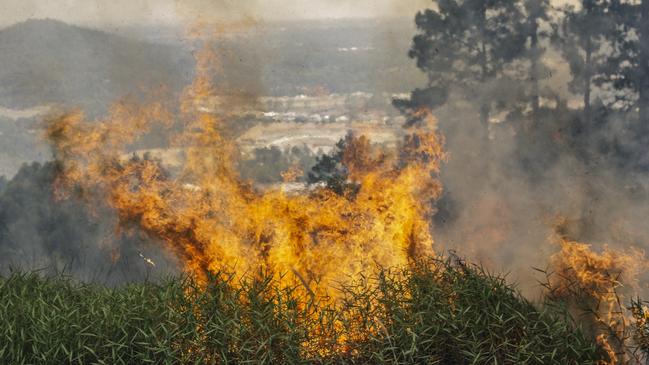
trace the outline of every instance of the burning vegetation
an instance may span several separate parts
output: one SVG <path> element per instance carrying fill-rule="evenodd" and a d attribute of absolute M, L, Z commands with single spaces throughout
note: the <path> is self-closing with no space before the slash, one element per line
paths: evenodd
<path fill-rule="evenodd" d="M 543 329 L 509 326 L 486 301 L 483 308 L 472 306 L 471 300 L 485 301 L 493 294 L 512 301 L 509 310 L 521 315 L 521 325 L 529 315 L 539 322 L 557 326 L 561 311 L 540 312 L 505 285 L 503 280 L 456 259 L 436 259 L 431 223 L 442 188 L 438 175 L 445 159 L 444 142 L 431 111 L 422 107 L 410 111 L 403 141 L 394 149 L 379 148 L 364 136 L 349 136 L 340 154 L 345 180 L 334 186 L 318 186 L 308 191 L 288 192 L 279 187 L 262 191 L 240 177 L 236 169 L 239 149 L 228 133 L 228 109 L 214 113 L 201 107 L 218 89 L 211 76 L 220 69 L 216 53 L 208 46 L 197 57 L 197 77 L 175 104 L 158 100 L 147 103 L 124 101 L 115 104 L 105 118 L 88 121 L 80 110 L 48 119 L 46 131 L 58 167 L 54 190 L 59 197 L 79 197 L 91 207 L 113 210 L 118 217 L 118 231 L 145 233 L 179 258 L 191 279 L 182 290 L 188 302 L 169 304 L 185 315 L 195 313 L 200 321 L 195 328 L 197 338 L 208 342 L 188 347 L 170 339 L 183 362 L 197 357 L 196 351 L 205 352 L 203 360 L 227 359 L 226 355 L 204 350 L 210 340 L 206 307 L 234 305 L 253 311 L 239 317 L 223 308 L 213 308 L 218 315 L 254 322 L 258 305 L 267 306 L 266 321 L 289 314 L 282 325 L 295 325 L 303 333 L 299 336 L 289 330 L 293 354 L 279 353 L 268 347 L 270 361 L 285 361 L 290 355 L 308 361 L 356 361 L 372 354 L 362 347 L 377 343 L 397 351 L 388 341 L 405 341 L 412 350 L 393 355 L 399 362 L 467 359 L 519 363 L 523 359 L 510 357 L 540 334 Z M 583 332 L 598 343 L 593 348 L 570 323 L 553 329 L 552 335 L 562 333 L 583 348 L 577 357 L 606 359 L 610 365 L 631 360 L 634 341 L 642 343 L 641 331 L 646 315 L 642 305 L 629 312 L 623 304 L 622 282 L 631 287 L 646 268 L 636 253 L 622 254 L 607 250 L 597 255 L 586 245 L 561 237 L 560 251 L 551 258 L 554 271 L 546 284 L 548 301 L 566 303 L 573 316 L 587 315 Z M 479 351 L 462 354 L 462 332 L 445 334 L 453 339 L 449 355 L 440 353 L 445 345 L 433 351 L 419 338 L 432 328 L 442 329 L 458 320 L 467 326 L 469 318 L 486 327 L 486 339 L 508 342 L 516 329 L 526 335 L 501 351 L 489 352 L 488 360 Z M 134 144 L 155 130 L 165 130 L 170 147 L 182 151 L 182 167 L 173 173 L 166 170 L 159 160 L 146 158 L 125 159 Z M 231 303 L 204 303 L 206 293 L 230 296 Z M 235 341 L 225 347 L 230 355 L 243 351 L 245 345 Z M 293 168 L 281 175 L 289 182 L 302 172 Z M 561 350 L 552 354 L 570 363 L 578 363 Z M 156 263 L 139 253 L 152 268 Z M 436 304 L 428 309 L 424 297 Z M 276 332 L 286 334 L 287 328 L 275 328 Z M 431 327 L 411 329 L 428 323 Z M 555 351 L 563 347 L 553 342 Z"/>
<path fill-rule="evenodd" d="M 323 364 L 410 364 L 417 363 L 468 364 L 594 364 L 606 355 L 567 319 L 567 314 L 557 305 L 548 305 L 539 309 L 523 298 L 501 278 L 493 276 L 474 266 L 445 260 L 417 261 L 403 270 L 377 270 L 374 275 L 359 276 L 342 289 L 336 306 L 311 296 L 304 297 L 298 287 L 286 287 L 269 273 L 242 280 L 223 275 L 209 276 L 201 284 L 190 278 L 159 283 L 143 283 L 111 289 L 95 284 L 80 284 L 64 279 L 47 279 L 37 274 L 15 274 L 0 280 L 0 316 L 3 320 L 0 337 L 13 339 L 0 344 L 0 360 L 14 364 L 106 363 L 125 364 L 150 362 L 168 364 L 206 363 Z"/>
<path fill-rule="evenodd" d="M 556 239 L 561 250 L 552 256 L 551 263 L 553 272 L 545 285 L 548 298 L 555 301 L 565 303 L 582 325 L 586 333 L 594 339 L 607 352 L 608 364 L 618 364 L 641 363 L 643 356 L 636 341 L 644 328 L 645 315 L 643 309 L 637 305 L 627 309 L 628 298 L 641 292 L 639 280 L 649 267 L 642 251 L 635 249 L 620 252 L 606 247 L 599 253 L 592 250 L 591 245 L 580 243 L 558 234 Z"/>
<path fill-rule="evenodd" d="M 79 112 L 51 119 L 46 130 L 61 170 L 56 183 L 60 194 L 78 194 L 93 205 L 107 204 L 118 213 L 121 229 L 138 228 L 162 242 L 181 259 L 187 270 L 200 278 L 224 270 L 243 276 L 270 270 L 288 286 L 299 283 L 305 294 L 336 297 L 335 287 L 349 282 L 377 267 L 403 268 L 414 260 L 433 255 L 433 241 L 429 224 L 441 187 L 436 177 L 445 156 L 441 137 L 435 132 L 435 121 L 430 112 L 422 110 L 407 127 L 408 133 L 399 151 L 380 151 L 364 137 L 352 138 L 342 156 L 353 188 L 337 193 L 325 187 L 303 194 L 287 194 L 280 189 L 261 192 L 239 178 L 235 166 L 238 147 L 222 132 L 227 122 L 196 108 L 217 88 L 209 81 L 216 62 L 208 48 L 198 56 L 198 78 L 186 91 L 177 108 L 156 102 L 150 105 L 118 103 L 105 120 L 87 121 Z M 171 145 L 184 149 L 184 167 L 175 175 L 168 174 L 158 161 L 143 159 L 122 161 L 129 147 L 157 124 L 170 129 L 180 126 L 181 132 L 170 136 Z"/>
<path fill-rule="evenodd" d="M 429 85 L 394 104 L 406 115 L 402 140 L 394 147 L 379 147 L 364 135 L 348 135 L 334 156 L 320 157 L 341 173 L 314 169 L 308 180 L 323 178 L 327 184 L 313 184 L 307 189 L 261 188 L 241 177 L 238 168 L 241 152 L 232 133 L 232 123 L 255 97 L 235 91 L 224 97 L 231 85 L 217 83 L 214 75 L 222 72 L 217 53 L 209 44 L 196 54 L 196 77 L 177 100 L 123 101 L 114 104 L 105 117 L 93 119 L 76 110 L 47 119 L 45 134 L 55 158 L 54 191 L 58 199 L 80 199 L 95 215 L 115 214 L 117 232 L 144 236 L 178 258 L 187 278 L 160 284 L 147 283 L 113 289 L 16 273 L 0 280 L 0 320 L 5 320 L 0 336 L 11 340 L 0 347 L 0 358 L 10 363 L 73 362 L 264 363 L 374 363 L 641 364 L 649 350 L 649 311 L 637 295 L 644 293 L 640 283 L 648 268 L 642 250 L 621 251 L 605 246 L 600 252 L 570 236 L 563 221 L 555 235 L 557 251 L 550 257 L 541 303 L 530 303 L 504 280 L 435 244 L 433 224 L 443 192 L 440 171 L 447 158 L 444 139 L 430 108 L 444 104 L 459 89 L 476 100 L 479 123 L 468 159 L 473 164 L 486 163 L 474 171 L 462 166 L 461 180 L 484 179 L 487 189 L 469 193 L 460 222 L 474 222 L 455 236 L 473 239 L 459 245 L 480 245 L 480 254 L 508 250 L 497 245 L 537 222 L 515 227 L 531 211 L 506 188 L 519 186 L 493 177 L 506 169 L 495 142 L 493 115 L 507 104 L 481 89 L 487 81 L 511 76 L 507 65 L 523 50 L 529 36 L 485 41 L 483 32 L 533 30 L 535 36 L 549 2 L 537 8 L 529 1 L 521 8 L 505 0 L 494 9 L 504 23 L 502 29 L 489 29 L 487 8 L 478 2 L 463 2 L 460 12 L 449 1 L 416 17 L 419 28 L 432 27 L 416 37 L 411 55 L 428 74 Z M 538 120 L 549 107 L 543 104 L 538 82 L 542 65 L 538 40 L 531 36 L 533 51 L 525 57 L 534 73 L 514 116 L 533 115 L 520 131 L 522 141 L 531 140 Z M 164 135 L 166 145 L 178 153 L 176 168 L 170 170 L 158 159 L 131 155 L 142 140 L 155 133 Z M 459 47 L 437 60 L 440 46 L 457 40 L 457 34 L 463 34 L 467 48 Z M 279 174 L 287 185 L 306 173 L 295 164 Z M 467 12 L 482 16 L 481 28 L 453 20 Z M 149 271 L 156 267 L 156 261 L 138 250 L 138 255 Z M 473 81 L 462 84 L 447 80 L 452 71 Z M 588 95 L 583 105 L 587 120 L 593 118 Z M 589 181 L 582 186 L 573 188 L 600 192 Z M 190 35 L 199 38 L 220 36 L 196 31 Z M 467 26 L 453 33 L 446 22 Z M 110 251 L 112 261 L 120 260 L 118 247 Z M 531 23 L 516 23 L 525 11 Z M 479 183 L 463 181 L 463 188 L 474 188 Z M 31 338 L 18 338 L 25 327 Z M 255 26 L 247 20 L 239 27 Z"/>
<path fill-rule="evenodd" d="M 117 213 L 120 231 L 140 231 L 157 240 L 180 259 L 192 280 L 184 290 L 187 302 L 180 304 L 184 314 L 194 313 L 209 326 L 206 309 L 194 306 L 215 290 L 243 309 L 263 305 L 269 320 L 288 315 L 285 325 L 297 327 L 303 335 L 291 339 L 293 355 L 306 361 L 356 361 L 385 353 L 371 355 L 365 347 L 394 340 L 406 341 L 413 350 L 393 354 L 400 361 L 477 359 L 520 364 L 521 358 L 511 358 L 526 343 L 543 332 L 542 328 L 510 327 L 490 304 L 471 304 L 473 300 L 484 301 L 494 295 L 512 300 L 510 310 L 521 315 L 521 325 L 529 316 L 557 327 L 561 309 L 537 312 L 499 279 L 458 259 L 436 260 L 430 223 L 442 188 L 437 176 L 446 157 L 436 121 L 429 110 L 422 108 L 410 114 L 404 139 L 396 150 L 380 149 L 363 136 L 349 136 L 340 155 L 346 181 L 336 186 L 319 186 L 311 190 L 287 193 L 280 188 L 261 191 L 239 177 L 236 168 L 238 148 L 224 131 L 228 122 L 225 111 L 218 117 L 200 110 L 200 104 L 216 90 L 210 76 L 219 65 L 209 48 L 198 56 L 198 76 L 177 104 L 119 102 L 106 118 L 90 122 L 78 111 L 48 120 L 46 136 L 52 144 L 57 163 L 56 193 L 61 197 L 75 196 L 96 207 L 108 207 Z M 597 255 L 586 245 L 561 238 L 560 251 L 551 259 L 555 273 L 549 276 L 547 298 L 553 303 L 565 302 L 576 317 L 588 312 L 584 333 L 598 343 L 590 346 L 577 327 L 567 324 L 554 328 L 551 336 L 561 333 L 583 349 L 576 355 L 593 364 L 598 357 L 613 365 L 632 358 L 633 334 L 632 317 L 645 318 L 640 306 L 630 313 L 622 305 L 621 283 L 632 284 L 645 268 L 634 256 L 607 251 Z M 462 333 L 447 333 L 455 344 L 446 356 L 425 344 L 425 332 L 460 320 L 466 327 L 470 318 L 490 331 L 479 335 L 494 341 L 511 341 L 514 329 L 525 335 L 501 351 L 460 355 Z M 124 159 L 132 145 L 156 128 L 167 130 L 171 146 L 183 151 L 183 169 L 170 174 L 156 159 Z M 246 345 L 232 341 L 228 356 L 203 349 L 210 341 L 209 329 L 197 324 L 196 337 L 209 341 L 193 347 L 175 343 L 180 358 L 191 359 L 200 351 L 212 362 L 243 351 Z M 218 312 L 227 308 L 214 308 L 216 315 L 254 322 L 258 312 L 242 315 Z M 578 363 L 555 342 L 552 354 L 568 363 Z M 270 346 L 270 361 L 285 361 L 289 355 Z M 298 171 L 288 171 L 283 175 L 290 181 Z M 204 303 L 208 309 L 226 303 Z M 427 299 L 436 305 L 427 308 Z M 274 328 L 280 334 L 288 329 Z"/>

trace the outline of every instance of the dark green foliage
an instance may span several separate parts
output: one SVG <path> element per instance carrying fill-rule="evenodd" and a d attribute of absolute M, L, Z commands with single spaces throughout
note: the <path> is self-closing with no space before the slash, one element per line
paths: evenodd
<path fill-rule="evenodd" d="M 223 275 L 211 277 L 205 287 L 199 287 L 191 280 L 171 280 L 159 285 L 146 283 L 111 289 L 94 285 L 76 284 L 64 278 L 46 279 L 36 274 L 15 274 L 0 280 L 0 363 L 15 364 L 145 364 L 190 364 L 231 363 L 300 364 L 386 363 L 395 364 L 594 364 L 598 357 L 598 349 L 581 334 L 561 308 L 546 303 L 540 310 L 525 300 L 501 278 L 492 276 L 481 269 L 447 261 L 421 262 L 402 272 L 383 270 L 343 290 L 343 303 L 336 308 L 326 307 L 310 299 L 306 303 L 297 297 L 293 289 L 280 289 L 270 275 L 261 275 L 261 279 L 238 281 Z M 343 349 L 327 354 L 343 334 L 355 334 Z M 316 340 L 308 329 L 319 323 L 322 331 Z M 319 344 L 306 349 L 300 345 L 307 342 Z M 340 325 L 334 328 L 335 319 Z"/>
<path fill-rule="evenodd" d="M 2 317 L 3 331 L 2 362 L 15 364 L 26 363 L 58 364 L 65 363 L 89 364 L 94 363 L 156 363 L 175 356 L 174 338 L 184 331 L 182 317 L 172 308 L 166 306 L 168 302 L 182 295 L 180 283 L 171 283 L 165 287 L 156 287 L 146 284 L 113 290 L 96 286 L 76 285 L 65 279 L 48 280 L 35 275 L 15 274 L 2 282 L 1 290 L 3 303 Z"/>
<path fill-rule="evenodd" d="M 309 183 L 313 184 L 321 182 L 326 183 L 327 187 L 339 194 L 343 193 L 347 177 L 345 169 L 340 160 L 340 153 L 336 153 L 331 155 L 327 154 L 318 157 L 317 162 L 309 173 Z"/>
<path fill-rule="evenodd" d="M 348 172 L 343 160 L 345 148 L 348 144 L 355 137 L 350 131 L 344 138 L 337 142 L 334 151 L 330 154 L 325 154 L 317 158 L 316 163 L 308 174 L 308 184 L 325 183 L 327 188 L 341 195 L 351 194 L 352 197 L 358 190 L 358 185 L 348 181 Z"/>
<path fill-rule="evenodd" d="M 437 362 L 445 364 L 591 364 L 595 358 L 596 348 L 586 340 L 572 325 L 569 318 L 557 307 L 549 303 L 540 311 L 524 299 L 501 278 L 492 276 L 481 269 L 461 263 L 455 266 L 445 265 L 440 267 L 420 266 L 403 281 L 389 279 L 382 281 L 380 297 L 387 309 L 386 330 L 389 336 L 373 338 L 381 350 L 373 359 L 378 363 L 393 362 L 404 364 Z M 403 301 L 402 292 L 412 292 L 412 299 Z"/>

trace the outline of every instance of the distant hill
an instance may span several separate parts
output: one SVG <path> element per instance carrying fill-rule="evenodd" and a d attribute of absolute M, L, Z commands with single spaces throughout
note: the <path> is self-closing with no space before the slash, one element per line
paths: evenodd
<path fill-rule="evenodd" d="M 390 21 L 356 20 L 331 20 L 290 22 L 267 25 L 248 38 L 227 40 L 221 45 L 227 49 L 222 60 L 224 70 L 228 71 L 224 77 L 232 85 L 264 95 L 294 95 L 316 90 L 335 93 L 349 93 L 359 91 L 374 93 L 379 92 L 401 93 L 409 91 L 425 82 L 425 77 L 415 66 L 415 62 L 407 57 L 415 30 L 410 19 L 399 19 Z"/>
<path fill-rule="evenodd" d="M 191 51 L 196 44 L 182 39 L 182 33 L 179 29 L 160 26 L 117 31 L 113 29 L 97 30 L 69 25 L 59 21 L 46 20 L 29 20 L 0 30 L 0 106 L 18 109 L 53 103 L 71 104 L 94 110 L 141 87 L 165 85 L 176 91 L 191 81 L 194 63 Z M 411 21 L 402 20 L 390 22 L 355 21 L 332 21 L 285 23 L 265 26 L 246 36 L 221 39 L 217 44 L 224 74 L 215 75 L 221 86 L 228 91 L 243 91 L 258 95 L 295 95 L 311 90 L 344 93 L 359 91 L 376 92 L 406 92 L 419 84 L 423 78 L 407 55 L 413 31 Z"/>
<path fill-rule="evenodd" d="M 193 51 L 201 46 L 199 42 L 186 39 L 182 27 L 160 25 L 114 28 L 90 29 L 46 19 L 25 21 L 0 30 L 0 175 L 12 176 L 23 162 L 48 160 L 50 155 L 37 130 L 37 124 L 50 103 L 82 108 L 90 115 L 102 114 L 111 102 L 128 95 L 141 95 L 141 89 L 149 89 L 164 85 L 172 91 L 178 91 L 191 82 L 194 72 Z M 214 43 L 222 68 L 214 77 L 217 93 L 257 96 L 292 96 L 304 94 L 320 96 L 330 93 L 351 93 L 359 91 L 374 93 L 404 93 L 426 80 L 407 56 L 414 30 L 411 19 L 398 19 L 391 21 L 363 20 L 342 20 L 285 22 L 254 27 L 249 31 L 217 38 Z"/>
<path fill-rule="evenodd" d="M 274 96 L 297 95 L 305 93 L 349 93 L 360 91 L 373 93 L 382 92 L 400 93 L 409 91 L 425 82 L 425 77 L 415 66 L 415 62 L 407 57 L 415 30 L 414 21 L 409 18 L 389 19 L 340 19 L 273 22 L 260 24 L 238 33 L 229 34 L 225 33 L 214 44 L 217 48 L 223 72 L 214 76 L 223 91 L 243 91 L 253 95 Z M 175 26 L 155 25 L 136 26 L 104 29 L 103 30 L 135 39 L 187 48 L 188 42 L 183 37 L 183 29 Z"/>
<path fill-rule="evenodd" d="M 99 31 L 70 25 L 54 20 L 29 20 L 0 30 L 0 104 L 6 107 L 23 108 L 50 103 L 60 103 L 78 105 L 91 110 L 105 106 L 107 102 L 143 87 L 165 85 L 173 89 L 178 88 L 190 80 L 193 61 L 190 53 L 173 46 L 149 43 Z"/>

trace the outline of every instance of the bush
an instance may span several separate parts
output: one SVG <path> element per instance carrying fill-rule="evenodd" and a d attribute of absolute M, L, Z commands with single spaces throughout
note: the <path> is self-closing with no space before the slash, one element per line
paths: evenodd
<path fill-rule="evenodd" d="M 404 270 L 379 270 L 375 275 L 360 278 L 354 285 L 342 289 L 336 306 L 301 293 L 300 287 L 280 287 L 276 276 L 270 274 L 240 280 L 224 275 L 214 275 L 201 285 L 190 279 L 171 279 L 161 284 L 144 283 L 112 288 L 74 282 L 65 278 L 46 278 L 35 273 L 14 273 L 0 281 L 0 364 L 209 364 L 213 363 L 314 364 L 371 363 L 412 364 L 594 364 L 602 356 L 596 345 L 586 339 L 561 307 L 547 303 L 539 309 L 524 299 L 501 278 L 491 275 L 476 267 L 434 260 L 415 264 Z"/>

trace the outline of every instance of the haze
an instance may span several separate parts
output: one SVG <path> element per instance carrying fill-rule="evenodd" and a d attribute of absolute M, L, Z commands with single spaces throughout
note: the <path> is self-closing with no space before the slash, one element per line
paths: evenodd
<path fill-rule="evenodd" d="M 175 24 L 198 20 L 231 20 L 242 17 L 250 17 L 271 20 L 334 18 L 363 18 L 397 16 L 411 16 L 418 10 L 430 4 L 430 0 L 255 0 L 56 0 L 5 0 L 0 3 L 0 26 L 13 24 L 31 18 L 50 18 L 81 25 L 93 25 L 120 24 L 124 25 L 166 23 Z"/>

